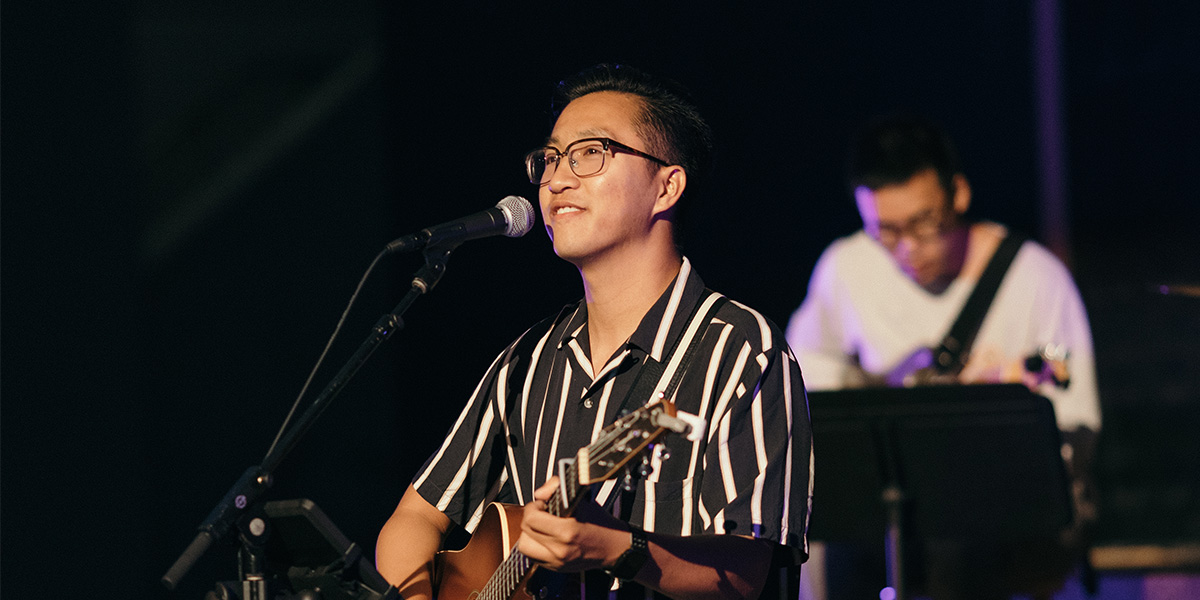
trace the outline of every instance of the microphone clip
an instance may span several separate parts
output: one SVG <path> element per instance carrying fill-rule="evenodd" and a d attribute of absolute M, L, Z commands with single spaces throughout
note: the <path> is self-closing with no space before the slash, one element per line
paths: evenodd
<path fill-rule="evenodd" d="M 459 243 L 445 243 L 443 244 L 426 246 L 423 253 L 425 260 L 424 266 L 416 272 L 412 281 L 412 288 L 420 294 L 428 293 L 440 280 L 445 273 L 450 254 L 458 247 Z"/>

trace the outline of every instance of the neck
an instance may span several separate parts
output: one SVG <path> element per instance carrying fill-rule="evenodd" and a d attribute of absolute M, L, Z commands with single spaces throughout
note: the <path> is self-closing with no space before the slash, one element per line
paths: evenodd
<path fill-rule="evenodd" d="M 598 370 L 633 333 L 645 315 L 678 274 L 682 259 L 672 244 L 657 251 L 645 251 L 634 253 L 626 260 L 609 260 L 592 262 L 579 268 L 583 282 L 588 312 L 588 329 L 592 362 Z"/>
<path fill-rule="evenodd" d="M 947 260 L 944 278 L 947 285 L 962 273 L 967 258 L 970 245 L 971 229 L 970 224 L 960 221 L 946 234 L 947 252 Z"/>
<path fill-rule="evenodd" d="M 1006 234 L 1004 227 L 991 223 L 969 223 L 963 222 L 947 233 L 948 252 L 945 275 L 924 288 L 932 293 L 939 294 L 947 289 L 955 279 L 977 280 L 990 261 L 995 251 Z"/>
<path fill-rule="evenodd" d="M 1003 226 L 993 223 L 984 222 L 970 225 L 968 238 L 961 268 L 961 276 L 968 279 L 978 279 L 989 264 L 998 247 L 1007 234 L 1007 230 Z"/>

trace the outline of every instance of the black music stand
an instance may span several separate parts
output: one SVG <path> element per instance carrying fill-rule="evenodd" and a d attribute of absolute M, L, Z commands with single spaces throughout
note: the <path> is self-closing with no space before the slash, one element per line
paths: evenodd
<path fill-rule="evenodd" d="M 1020 385 L 973 385 L 813 392 L 808 393 L 815 451 L 814 496 L 810 537 L 817 540 L 863 542 L 884 538 L 887 552 L 888 583 L 900 600 L 908 597 L 904 579 L 904 550 L 908 536 L 947 539 L 1017 540 L 1058 533 L 1071 522 L 1072 511 L 1059 434 L 1051 402 Z"/>

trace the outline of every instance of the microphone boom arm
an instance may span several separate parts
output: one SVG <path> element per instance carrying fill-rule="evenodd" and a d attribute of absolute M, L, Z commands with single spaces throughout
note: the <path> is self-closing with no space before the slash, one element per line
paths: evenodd
<path fill-rule="evenodd" d="M 254 505 L 273 483 L 272 474 L 282 461 L 378 347 L 404 325 L 402 316 L 418 298 L 433 289 L 444 274 L 449 257 L 459 243 L 453 242 L 425 247 L 425 263 L 414 276 L 410 289 L 392 311 L 381 316 L 367 337 L 347 362 L 272 449 L 264 458 L 261 465 L 248 468 L 201 524 L 196 536 L 160 580 L 167 589 L 173 590 L 211 545 L 225 536 Z"/>

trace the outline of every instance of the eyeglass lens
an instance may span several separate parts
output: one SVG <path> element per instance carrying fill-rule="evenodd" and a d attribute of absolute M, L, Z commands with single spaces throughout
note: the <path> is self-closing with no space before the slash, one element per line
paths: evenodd
<path fill-rule="evenodd" d="M 891 224 L 879 224 L 878 229 L 878 240 L 887 247 L 895 247 L 903 236 L 907 235 L 912 239 L 919 242 L 929 241 L 939 236 L 942 232 L 944 220 L 944 215 L 940 214 L 925 215 L 901 225 Z"/>
<path fill-rule="evenodd" d="M 593 175 L 601 171 L 604 165 L 606 151 L 602 141 L 587 141 L 568 147 L 565 153 L 569 165 L 575 175 L 581 177 Z M 532 153 L 527 160 L 527 167 L 531 182 L 545 184 L 551 179 L 563 156 L 552 148 L 546 148 Z"/>

